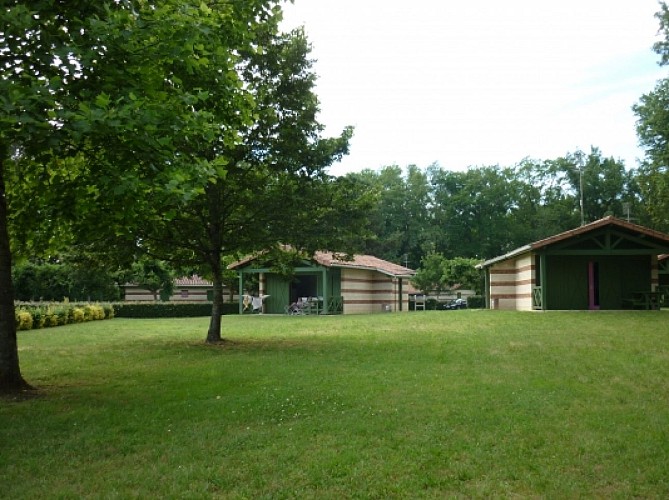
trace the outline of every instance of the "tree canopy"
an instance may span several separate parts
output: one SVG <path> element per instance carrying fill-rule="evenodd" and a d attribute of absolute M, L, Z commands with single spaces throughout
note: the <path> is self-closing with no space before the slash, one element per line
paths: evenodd
<path fill-rule="evenodd" d="M 211 343 L 221 340 L 221 320 L 224 257 L 263 250 L 280 242 L 307 250 L 326 248 L 338 251 L 349 251 L 356 244 L 350 234 L 356 220 L 364 222 L 365 196 L 353 182 L 328 176 L 326 168 L 347 152 L 351 129 L 346 129 L 336 138 L 321 138 L 322 128 L 316 119 L 318 100 L 313 91 L 315 79 L 308 56 L 310 48 L 303 32 L 278 33 L 274 22 L 267 21 L 255 40 L 257 45 L 238 52 L 237 70 L 242 83 L 240 90 L 252 104 L 252 120 L 239 122 L 219 96 L 211 95 L 198 104 L 201 112 L 207 112 L 210 120 L 223 129 L 234 128 L 236 137 L 232 142 L 217 134 L 194 132 L 190 143 L 175 142 L 173 160 L 159 181 L 148 186 L 137 179 L 137 189 L 132 190 L 133 204 L 139 211 L 132 221 L 124 220 L 122 228 L 128 245 L 134 245 L 140 251 L 182 267 L 196 269 L 214 282 L 214 304 L 207 339 Z M 203 80 L 216 80 L 219 70 L 217 65 L 210 65 L 198 72 L 199 76 L 193 84 L 201 85 Z M 99 195 L 111 208 L 119 203 L 114 192 Z M 346 226 L 337 223 L 345 216 L 347 220 Z"/>
<path fill-rule="evenodd" d="M 638 118 L 637 123 L 637 132 L 640 143 L 645 150 L 646 156 L 639 170 L 638 187 L 640 192 L 648 202 L 648 211 L 655 228 L 669 232 L 669 77 L 659 80 L 654 90 L 642 96 L 633 109 Z M 660 9 L 656 15 L 660 25 L 660 33 L 663 37 L 654 46 L 654 50 L 660 57 L 660 66 L 669 66 L 669 8 L 665 2 L 660 2 Z"/>
<path fill-rule="evenodd" d="M 457 287 L 459 289 L 473 290 L 476 293 L 480 293 L 482 288 L 481 283 L 481 273 L 474 267 L 480 262 L 476 259 L 470 259 L 459 257 L 452 259 L 446 259 L 443 255 L 436 253 L 430 253 L 424 257 L 418 270 L 412 282 L 415 286 L 425 293 L 433 292 L 439 294 L 443 291 L 450 291 Z"/>
<path fill-rule="evenodd" d="M 328 231 L 324 224 L 345 217 L 359 219 L 358 202 L 366 198 L 356 183 L 329 178 L 324 169 L 347 152 L 350 129 L 331 139 L 322 138 L 316 115 L 318 109 L 308 43 L 302 32 L 283 34 L 278 30 L 281 11 L 278 0 L 229 0 L 225 2 L 124 0 L 93 2 L 43 0 L 34 2 L 8 1 L 0 13 L 0 306 L 0 389 L 25 387 L 18 364 L 11 273 L 12 257 L 31 256 L 65 245 L 71 251 L 131 262 L 136 249 L 152 256 L 167 254 L 171 262 L 204 267 L 215 281 L 221 278 L 222 257 L 282 240 L 308 248 L 325 243 L 351 245 L 351 232 Z M 214 310 L 208 340 L 220 339 L 220 315 L 216 324 Z"/>
<path fill-rule="evenodd" d="M 581 184 L 583 188 L 583 220 L 587 223 L 608 215 L 633 218 L 636 222 L 647 223 L 644 201 L 639 192 L 634 171 L 626 170 L 622 162 L 605 156 L 595 147 L 587 154 L 578 150 L 556 159 L 540 160 L 525 159 L 517 165 L 509 167 L 492 166 L 473 168 L 463 171 L 451 171 L 434 164 L 424 170 L 412 165 L 403 170 L 397 166 L 389 166 L 375 172 L 370 170 L 347 175 L 366 184 L 376 193 L 377 201 L 369 215 L 373 237 L 365 242 L 365 251 L 398 263 L 406 263 L 417 269 L 426 255 L 435 254 L 451 259 L 458 257 L 481 259 L 491 258 L 528 243 L 579 226 L 581 218 Z"/>

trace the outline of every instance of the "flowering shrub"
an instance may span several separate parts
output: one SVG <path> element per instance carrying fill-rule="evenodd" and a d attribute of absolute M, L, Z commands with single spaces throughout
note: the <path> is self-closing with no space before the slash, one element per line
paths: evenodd
<path fill-rule="evenodd" d="M 17 330 L 28 330 L 47 327 L 52 327 L 74 323 L 115 318 L 115 313 L 113 305 L 109 304 L 86 304 L 64 303 L 23 303 L 17 304 L 16 313 L 16 322 Z"/>
<path fill-rule="evenodd" d="M 71 309 L 72 322 L 75 323 L 79 323 L 84 322 L 85 318 L 85 314 L 83 309 L 79 307 L 75 307 Z"/>
<path fill-rule="evenodd" d="M 104 309 L 98 305 L 88 304 L 84 306 L 84 310 L 85 320 L 87 321 L 100 320 L 105 319 Z"/>
<path fill-rule="evenodd" d="M 113 319 L 115 316 L 115 310 L 113 305 L 111 304 L 103 304 L 102 306 L 104 310 L 104 319 Z"/>
<path fill-rule="evenodd" d="M 23 310 L 19 310 L 16 314 L 16 322 L 18 330 L 28 330 L 32 329 L 33 325 L 33 318 L 30 312 Z"/>
<path fill-rule="evenodd" d="M 45 319 L 44 326 L 47 327 L 54 327 L 59 325 L 59 319 L 57 313 L 50 307 L 48 307 L 45 314 Z"/>

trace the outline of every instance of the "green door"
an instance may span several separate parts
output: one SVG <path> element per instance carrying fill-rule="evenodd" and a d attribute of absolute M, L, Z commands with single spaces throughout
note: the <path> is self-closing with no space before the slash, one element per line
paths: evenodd
<path fill-rule="evenodd" d="M 548 256 L 546 269 L 548 286 L 546 293 L 546 298 L 549 308 L 555 310 L 588 310 L 588 258 L 581 256 Z"/>
<path fill-rule="evenodd" d="M 290 304 L 289 289 L 289 282 L 277 275 L 269 274 L 266 277 L 266 292 L 264 292 L 270 296 L 265 300 L 266 312 L 272 314 L 281 314 L 285 312 L 285 307 Z"/>

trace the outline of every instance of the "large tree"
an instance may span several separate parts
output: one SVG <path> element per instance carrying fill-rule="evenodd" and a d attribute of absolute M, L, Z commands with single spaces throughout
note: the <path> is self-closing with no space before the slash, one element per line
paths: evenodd
<path fill-rule="evenodd" d="M 432 292 L 439 294 L 443 291 L 448 291 L 454 288 L 473 290 L 478 294 L 481 290 L 481 272 L 474 267 L 481 261 L 475 259 L 471 259 L 459 257 L 452 259 L 446 259 L 443 255 L 436 253 L 429 253 L 423 258 L 421 265 L 412 281 L 413 284 L 426 294 Z"/>
<path fill-rule="evenodd" d="M 578 226 L 580 222 L 578 203 L 578 198 L 564 171 L 556 160 L 534 160 L 527 158 L 515 167 L 516 177 L 521 186 L 518 206 L 516 212 L 514 230 L 516 246 L 518 246 L 547 237 Z M 569 164 L 569 168 L 577 168 L 573 165 Z"/>
<path fill-rule="evenodd" d="M 149 291 L 152 293 L 154 300 L 169 300 L 174 291 L 174 282 L 175 274 L 171 268 L 161 261 L 145 257 L 134 262 L 128 275 L 129 281 L 141 288 Z"/>
<path fill-rule="evenodd" d="M 68 242 L 105 242 L 109 248 L 125 237 L 152 200 L 145 195 L 152 185 L 166 186 L 185 197 L 192 186 L 188 182 L 191 169 L 219 174 L 222 163 L 202 161 L 198 151 L 201 144 L 214 136 L 223 144 L 237 144 L 240 128 L 252 122 L 255 104 L 238 71 L 241 53 L 261 49 L 256 42 L 257 33 L 278 14 L 277 0 L 228 0 L 224 2 L 124 0 L 94 2 L 47 0 L 29 2 L 5 1 L 0 12 L 0 391 L 12 391 L 27 387 L 19 369 L 11 276 L 12 252 L 43 250 L 58 241 L 53 235 L 75 235 Z M 215 100 L 227 119 L 214 118 L 211 108 L 200 104 Z"/>
<path fill-rule="evenodd" d="M 14 295 L 11 275 L 12 259 L 12 210 L 25 216 L 30 212 L 22 208 L 30 205 L 27 199 L 19 201 L 19 196 L 30 191 L 21 189 L 21 180 L 36 185 L 52 155 L 64 141 L 62 123 L 56 113 L 69 104 L 69 86 L 80 72 L 79 36 L 83 27 L 81 21 L 82 17 L 102 15 L 103 5 L 83 5 L 81 1 L 58 5 L 53 2 L 34 2 L 30 5 L 15 1 L 4 3 L 0 12 L 0 250 L 0 393 L 29 388 L 22 376 L 19 367 L 14 312 Z M 29 217 L 23 217 L 26 223 L 34 222 Z"/>
<path fill-rule="evenodd" d="M 641 146 L 645 149 L 645 158 L 639 170 L 638 183 L 640 191 L 646 202 L 647 209 L 651 217 L 653 226 L 661 230 L 669 230 L 669 77 L 659 81 L 653 91 L 642 96 L 639 102 L 633 108 L 638 118 L 637 125 L 637 132 Z M 660 66 L 669 66 L 669 8 L 665 2 L 661 2 L 659 12 L 655 15 L 659 21 L 662 38 L 654 46 L 654 50 L 660 57 Z"/>
<path fill-rule="evenodd" d="M 220 341 L 225 257 L 263 250 L 280 243 L 304 250 L 328 249 L 345 252 L 355 249 L 353 234 L 364 224 L 365 195 L 359 184 L 327 175 L 326 168 L 347 152 L 351 129 L 345 129 L 339 137 L 321 138 L 322 126 L 317 122 L 318 100 L 314 93 L 315 75 L 311 70 L 310 47 L 303 32 L 279 33 L 271 22 L 267 22 L 263 31 L 257 34 L 258 46 L 240 53 L 237 69 L 245 91 L 254 104 L 253 121 L 237 125 L 235 141 L 227 141 L 217 134 L 199 137 L 195 148 L 187 144 L 180 145 L 174 163 L 181 163 L 181 175 L 178 183 L 155 184 L 141 194 L 144 217 L 150 222 L 133 226 L 132 238 L 142 250 L 179 265 L 198 269 L 212 280 L 214 286 L 212 314 L 207 337 L 208 342 Z M 197 105 L 209 111 L 212 121 L 222 128 L 228 126 L 226 104 L 212 96 Z M 219 70 L 213 65 L 209 77 L 214 80 Z"/>
<path fill-rule="evenodd" d="M 452 172 L 439 169 L 432 169 L 431 174 L 434 204 L 434 222 L 443 234 L 435 243 L 435 250 L 448 258 L 459 256 L 471 258 L 486 258 L 493 257 L 513 248 L 513 240 L 509 237 L 512 232 L 514 211 L 517 206 L 519 193 L 513 170 L 509 168 L 491 167 L 469 168 L 463 172 Z"/>
<path fill-rule="evenodd" d="M 347 178 L 366 185 L 375 198 L 373 207 L 368 214 L 369 227 L 373 233 L 373 237 L 364 242 L 365 252 L 410 267 L 417 267 L 426 251 L 430 248 L 430 187 L 427 173 L 415 165 L 410 165 L 404 169 L 395 165 L 384 167 L 378 171 L 366 170 L 359 173 L 348 173 Z"/>
<path fill-rule="evenodd" d="M 565 189 L 572 195 L 575 203 L 575 209 L 581 213 L 583 222 L 588 223 L 608 215 L 623 216 L 623 202 L 628 199 L 628 183 L 630 179 L 622 162 L 611 157 L 604 157 L 598 148 L 593 147 L 588 155 L 581 151 L 568 154 L 551 162 L 553 175 L 561 181 L 566 183 Z"/>

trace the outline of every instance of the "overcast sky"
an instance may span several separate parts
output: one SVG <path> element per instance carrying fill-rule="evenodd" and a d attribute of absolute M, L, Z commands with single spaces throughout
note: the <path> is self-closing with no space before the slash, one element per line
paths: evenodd
<path fill-rule="evenodd" d="M 629 169 L 643 153 L 638 147 L 632 105 L 668 72 L 657 66 L 658 56 L 651 50 L 658 31 L 657 0 L 422 0 L 402 1 L 380 0 L 295 0 L 295 4 L 285 4 L 284 29 L 303 25 L 313 46 L 314 69 L 319 78 L 316 90 L 321 103 L 320 121 L 326 126 L 325 135 L 338 135 L 347 124 L 356 127 L 350 155 L 330 170 L 333 175 L 396 164 L 403 167 L 413 163 L 424 168 L 435 162 L 447 170 L 460 170 L 472 166 L 490 165 L 513 166 L 524 158 L 553 159 L 578 149 L 589 151 L 591 146 L 599 147 L 604 155 L 623 160 Z"/>

